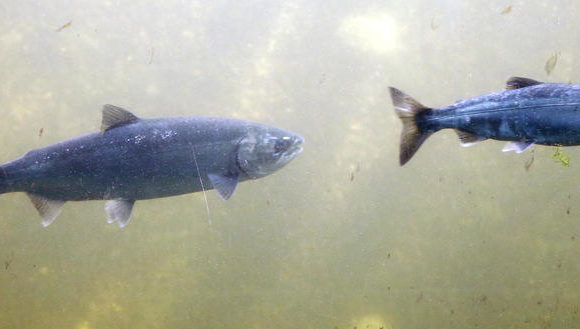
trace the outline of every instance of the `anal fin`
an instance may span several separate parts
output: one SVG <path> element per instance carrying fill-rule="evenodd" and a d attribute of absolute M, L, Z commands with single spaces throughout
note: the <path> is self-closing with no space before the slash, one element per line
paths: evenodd
<path fill-rule="evenodd" d="M 52 200 L 36 194 L 30 193 L 26 193 L 29 198 L 37 210 L 42 219 L 42 225 L 45 227 L 49 226 L 61 212 L 61 209 L 65 202 L 61 200 Z"/>
<path fill-rule="evenodd" d="M 123 228 L 128 224 L 131 215 L 135 200 L 110 200 L 106 202 L 105 209 L 108 217 L 107 222 L 110 223 L 118 222 L 119 227 Z"/>
<path fill-rule="evenodd" d="M 533 142 L 508 142 L 501 151 L 504 152 L 514 151 L 519 154 L 525 151 L 536 143 Z"/>

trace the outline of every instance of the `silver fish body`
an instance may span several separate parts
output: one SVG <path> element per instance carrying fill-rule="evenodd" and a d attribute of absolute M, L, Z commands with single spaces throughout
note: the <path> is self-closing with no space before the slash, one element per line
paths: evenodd
<path fill-rule="evenodd" d="M 0 193 L 13 192 L 26 192 L 42 216 L 44 225 L 52 223 L 65 201 L 100 200 L 110 200 L 106 207 L 110 221 L 117 221 L 122 227 L 128 222 L 134 202 L 138 200 L 164 197 L 207 190 L 216 189 L 222 198 L 227 199 L 233 194 L 238 182 L 263 177 L 276 171 L 292 160 L 301 151 L 302 137 L 288 131 L 254 122 L 227 118 L 185 117 L 142 119 L 123 109 L 108 104 L 103 111 L 103 132 L 90 134 L 31 151 L 20 158 L 0 166 Z"/>
<path fill-rule="evenodd" d="M 556 83 L 542 83 L 531 79 L 514 77 L 507 81 L 507 90 L 460 101 L 452 105 L 440 108 L 427 108 L 395 88 L 390 89 L 396 112 L 403 122 L 403 129 L 400 150 L 400 164 L 403 165 L 410 160 L 421 144 L 433 133 L 442 129 L 454 129 L 458 134 L 463 146 L 468 146 L 483 140 L 491 139 L 511 142 L 503 150 L 522 152 L 534 144 L 571 146 L 580 144 L 580 85 Z"/>

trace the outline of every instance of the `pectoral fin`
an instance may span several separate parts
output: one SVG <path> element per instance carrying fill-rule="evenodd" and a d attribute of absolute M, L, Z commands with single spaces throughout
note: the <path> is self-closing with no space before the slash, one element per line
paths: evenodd
<path fill-rule="evenodd" d="M 228 200 L 233 194 L 238 183 L 238 175 L 231 176 L 227 176 L 216 174 L 208 174 L 208 177 L 213 187 L 216 189 L 223 200 Z"/>
<path fill-rule="evenodd" d="M 118 222 L 121 228 L 125 227 L 129 222 L 135 200 L 110 200 L 106 202 L 105 209 L 108 217 L 107 222 L 110 223 Z"/>
<path fill-rule="evenodd" d="M 514 151 L 519 154 L 525 151 L 529 148 L 535 144 L 532 142 L 508 142 L 501 151 L 504 152 Z"/>
<path fill-rule="evenodd" d="M 42 225 L 45 227 L 49 226 L 60 213 L 61 209 L 65 202 L 60 200 L 52 200 L 36 194 L 30 193 L 26 193 L 37 210 L 42 219 Z"/>

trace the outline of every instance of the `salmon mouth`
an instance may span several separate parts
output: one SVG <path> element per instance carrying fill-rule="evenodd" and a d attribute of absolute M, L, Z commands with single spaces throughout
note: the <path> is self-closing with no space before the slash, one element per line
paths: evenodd
<path fill-rule="evenodd" d="M 289 156 L 290 157 L 294 157 L 301 153 L 304 149 L 301 147 L 304 142 L 304 138 L 298 135 L 293 138 L 293 143 L 289 148 L 287 152 Z"/>

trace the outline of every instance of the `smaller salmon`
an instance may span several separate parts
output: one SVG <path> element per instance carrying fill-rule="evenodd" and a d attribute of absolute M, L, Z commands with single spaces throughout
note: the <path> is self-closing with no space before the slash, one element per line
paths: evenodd
<path fill-rule="evenodd" d="M 529 78 L 513 77 L 507 81 L 507 90 L 484 95 L 460 101 L 452 105 L 440 108 L 428 108 L 396 88 L 390 87 L 390 94 L 397 114 L 403 123 L 400 147 L 400 166 L 406 164 L 430 135 L 442 129 L 455 129 L 463 146 L 470 146 L 487 139 L 509 141 L 502 151 L 514 151 L 519 154 L 535 144 L 547 145 L 570 146 L 580 144 L 580 85 L 561 83 L 544 83 Z"/>

